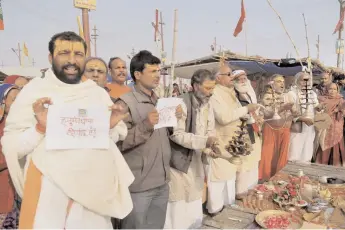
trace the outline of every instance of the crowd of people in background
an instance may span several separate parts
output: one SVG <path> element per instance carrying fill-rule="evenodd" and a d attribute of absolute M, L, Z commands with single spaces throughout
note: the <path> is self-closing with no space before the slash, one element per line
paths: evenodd
<path fill-rule="evenodd" d="M 159 113 L 156 109 L 157 100 L 164 96 L 160 84 L 160 59 L 144 49 L 132 57 L 129 70 L 134 86 L 125 85 L 128 74 L 126 61 L 118 57 L 111 58 L 107 64 L 103 59 L 94 57 L 86 58 L 86 45 L 83 39 L 72 32 L 63 32 L 53 36 L 49 43 L 49 60 L 52 65 L 41 78 L 29 80 L 21 76 L 8 76 L 0 87 L 0 134 L 1 138 L 0 171 L 0 225 L 2 229 L 29 228 L 85 228 L 162 229 L 201 228 L 204 213 L 213 217 L 221 212 L 225 206 L 233 203 L 261 181 L 269 180 L 290 161 L 311 162 L 344 167 L 345 154 L 344 143 L 345 77 L 333 79 L 331 73 L 322 73 L 321 82 L 313 88 L 312 77 L 306 72 L 297 73 L 292 87 L 286 87 L 284 76 L 277 74 L 270 76 L 270 80 L 261 95 L 257 95 L 245 70 L 234 70 L 223 59 L 215 73 L 206 69 L 199 69 L 191 77 L 190 87 L 181 87 L 174 82 L 172 96 L 183 99 L 175 112 L 177 127 L 154 129 L 159 120 Z M 48 109 L 58 99 L 60 105 L 101 105 L 109 107 L 109 150 L 97 149 L 49 150 L 45 148 Z M 241 165 L 234 164 L 229 161 L 231 154 L 225 149 L 236 136 L 243 117 L 246 121 L 246 140 L 251 147 L 249 155 L 241 156 Z M 111 75 L 112 81 L 107 83 L 107 72 Z"/>

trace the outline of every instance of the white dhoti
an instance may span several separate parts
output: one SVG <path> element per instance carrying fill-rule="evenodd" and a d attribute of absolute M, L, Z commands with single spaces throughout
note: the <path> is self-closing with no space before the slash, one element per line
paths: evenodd
<path fill-rule="evenodd" d="M 252 169 L 245 171 L 243 171 L 237 172 L 236 185 L 236 194 L 241 194 L 246 192 L 256 186 L 258 182 L 258 177 L 259 175 L 258 170 L 259 172 L 258 167 L 259 163 L 256 163 L 256 165 L 254 165 Z"/>
<path fill-rule="evenodd" d="M 292 161 L 310 162 L 312 158 L 313 154 L 314 143 L 315 135 L 315 130 L 314 126 L 307 126 L 307 125 L 303 123 L 302 132 L 303 133 L 295 133 L 291 132 L 290 140 L 289 155 L 289 160 Z"/>
<path fill-rule="evenodd" d="M 213 159 L 209 161 L 209 165 L 205 165 L 205 170 L 207 177 L 208 192 L 207 205 L 207 209 L 209 213 L 216 213 L 222 210 L 225 205 L 233 204 L 235 201 L 236 191 L 235 187 L 236 179 L 236 170 L 234 166 L 232 170 L 229 169 L 230 164 L 222 159 Z M 223 174 L 222 177 L 227 179 L 215 179 L 216 176 L 215 173 L 219 173 Z M 228 166 L 228 171 L 222 170 L 221 172 L 219 166 L 223 169 Z M 222 161 L 222 165 L 218 164 Z M 223 175 L 227 173 L 230 175 Z M 217 167 L 219 170 L 215 170 Z M 211 167 L 215 167 L 214 169 Z"/>
<path fill-rule="evenodd" d="M 38 202 L 36 212 L 33 223 L 34 229 L 96 229 L 112 229 L 112 225 L 111 221 L 109 217 L 102 216 L 90 211 L 79 204 L 74 202 L 69 206 L 70 199 L 53 183 L 46 177 L 42 176 L 42 182 L 41 191 Z"/>
<path fill-rule="evenodd" d="M 259 175 L 259 163 L 261 159 L 262 140 L 255 132 L 255 142 L 253 145 L 253 150 L 251 154 L 247 156 L 242 157 L 243 163 L 238 168 L 237 176 L 236 181 L 236 194 L 241 194 L 245 193 L 250 189 L 252 189 L 256 184 L 257 186 Z"/>
<path fill-rule="evenodd" d="M 164 229 L 196 229 L 201 227 L 203 218 L 202 205 L 202 199 L 198 199 L 198 200 L 187 202 L 184 200 L 173 202 L 168 203 L 166 219 Z"/>
<path fill-rule="evenodd" d="M 202 199 L 204 176 L 204 169 L 201 160 L 200 152 L 193 155 L 193 159 L 191 163 L 187 173 L 181 172 L 173 168 L 170 168 L 169 197 L 169 201 L 167 207 L 166 219 L 164 229 L 177 229 L 200 228 L 202 225 L 203 214 L 202 207 Z"/>

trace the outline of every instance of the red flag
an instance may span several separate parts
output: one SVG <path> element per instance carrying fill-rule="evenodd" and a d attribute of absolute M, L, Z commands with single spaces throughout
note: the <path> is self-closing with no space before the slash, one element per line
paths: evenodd
<path fill-rule="evenodd" d="M 241 5 L 241 15 L 236 27 L 233 35 L 234 35 L 236 38 L 238 34 L 242 31 L 243 27 L 243 23 L 246 17 L 246 14 L 244 6 L 244 0 L 242 0 Z"/>
<path fill-rule="evenodd" d="M 345 7 L 344 7 L 342 12 L 341 15 L 340 19 L 339 20 L 333 33 L 334 34 L 340 30 L 342 28 L 344 20 Z"/>
<path fill-rule="evenodd" d="M 1 0 L 0 1 L 0 30 L 4 30 L 3 13 L 2 11 Z"/>

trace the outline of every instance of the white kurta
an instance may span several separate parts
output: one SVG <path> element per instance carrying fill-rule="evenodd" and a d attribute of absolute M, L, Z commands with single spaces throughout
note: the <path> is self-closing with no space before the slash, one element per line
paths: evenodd
<path fill-rule="evenodd" d="M 310 162 L 312 158 L 313 152 L 313 147 L 315 136 L 315 130 L 314 126 L 308 126 L 304 123 L 302 123 L 302 133 L 297 133 L 291 132 L 290 141 L 288 160 L 293 161 Z M 301 91 L 294 87 L 288 94 L 289 99 L 290 99 L 295 103 L 297 108 L 298 108 L 298 112 L 304 113 L 306 108 L 300 108 L 299 103 L 306 103 L 305 96 L 303 96 Z M 313 98 L 313 102 L 314 104 L 309 107 L 309 112 L 314 115 L 314 107 L 318 105 L 318 101 L 316 93 L 314 91 L 310 91 L 311 93 L 311 98 Z M 295 118 L 294 121 L 295 121 L 299 118 Z"/>
<path fill-rule="evenodd" d="M 169 182 L 170 192 L 166 220 L 164 228 L 167 229 L 178 229 L 199 228 L 202 224 L 203 215 L 202 210 L 202 199 L 204 180 L 204 169 L 201 157 L 201 153 L 204 148 L 206 148 L 206 143 L 209 135 L 214 135 L 214 117 L 212 107 L 208 103 L 204 105 L 197 110 L 196 123 L 196 133 L 194 134 L 185 132 L 185 124 L 187 116 L 187 109 L 185 103 L 182 104 L 183 114 L 182 118 L 178 122 L 178 126 L 174 128 L 174 133 L 170 138 L 176 143 L 186 148 L 195 150 L 195 154 L 194 154 L 187 174 L 171 168 L 170 176 L 172 180 Z"/>
<path fill-rule="evenodd" d="M 55 104 L 62 103 L 66 104 L 71 103 L 86 107 L 93 104 L 108 106 L 113 104 L 106 91 L 89 80 L 79 84 L 72 85 L 63 83 L 56 78 L 51 70 L 47 70 L 45 79 L 37 78 L 24 87 L 13 104 L 7 119 L 4 135 L 1 139 L 4 153 L 13 182 L 19 195 L 23 197 L 23 188 L 25 179 L 23 170 L 19 164 L 18 159 L 26 159 L 27 165 L 32 161 L 42 175 L 42 186 L 37 208 L 35 221 L 45 218 L 44 214 L 47 208 L 55 210 L 57 215 L 66 215 L 66 206 L 63 213 L 58 214 L 60 205 L 69 199 L 74 201 L 70 215 L 74 215 L 73 210 L 81 209 L 92 213 L 96 216 L 104 216 L 109 222 L 111 217 L 123 218 L 131 211 L 133 206 L 128 187 L 133 182 L 134 177 L 115 143 L 119 140 L 123 140 L 127 134 L 126 125 L 121 121 L 114 129 L 110 130 L 109 141 L 110 145 L 109 149 L 47 150 L 45 143 L 45 136 L 36 131 L 35 126 L 37 122 L 31 105 L 39 98 L 50 97 Z M 78 222 L 80 228 L 96 228 L 98 222 L 95 217 L 96 224 L 88 226 L 82 223 L 84 218 L 91 217 L 86 213 Z M 46 197 L 53 198 L 54 194 L 62 199 L 52 200 L 48 208 Z M 99 227 L 103 228 L 110 225 L 101 224 L 104 218 L 98 218 L 102 220 Z M 60 225 L 51 226 L 49 227 L 60 228 Z M 48 225 L 39 225 L 48 229 Z M 76 228 L 76 224 L 71 225 Z"/>

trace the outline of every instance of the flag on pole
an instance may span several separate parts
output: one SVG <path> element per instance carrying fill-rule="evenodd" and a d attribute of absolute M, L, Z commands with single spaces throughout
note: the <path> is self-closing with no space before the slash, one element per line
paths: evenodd
<path fill-rule="evenodd" d="M 26 45 L 24 41 L 23 48 L 23 52 L 25 56 L 29 57 L 28 47 L 27 49 Z"/>
<path fill-rule="evenodd" d="M 3 1 L 1 0 L 0 1 L 0 30 L 4 30 L 4 29 L 3 14 L 1 2 Z"/>
<path fill-rule="evenodd" d="M 342 11 L 341 16 L 337 24 L 333 33 L 334 34 L 338 32 L 340 29 L 341 31 L 341 29 L 343 25 L 344 20 L 345 6 Z"/>
<path fill-rule="evenodd" d="M 82 24 L 81 26 L 80 16 L 77 16 L 77 21 L 79 30 L 79 34 L 81 38 L 82 37 L 85 41 L 83 30 Z"/>
<path fill-rule="evenodd" d="M 241 15 L 233 34 L 236 38 L 237 36 L 240 32 L 241 32 L 243 28 L 243 24 L 245 20 L 246 16 L 246 14 L 244 6 L 244 0 L 242 0 L 241 3 Z"/>

